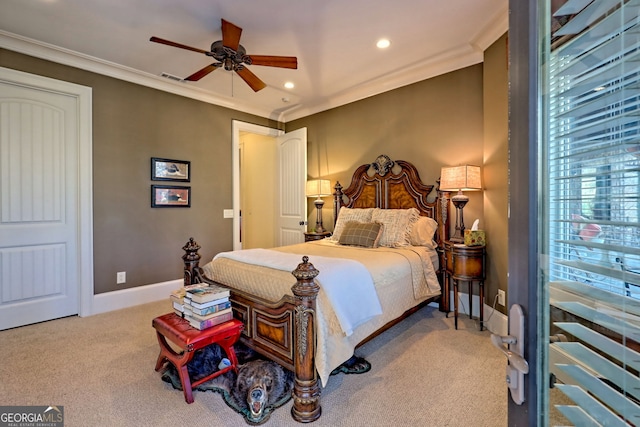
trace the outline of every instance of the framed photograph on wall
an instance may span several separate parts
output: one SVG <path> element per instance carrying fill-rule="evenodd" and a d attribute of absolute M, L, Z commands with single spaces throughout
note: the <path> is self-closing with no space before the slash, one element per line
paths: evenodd
<path fill-rule="evenodd" d="M 190 161 L 177 160 L 157 158 L 151 158 L 151 179 L 159 181 L 179 181 L 190 182 Z"/>
<path fill-rule="evenodd" d="M 151 207 L 190 207 L 191 203 L 191 187 L 163 185 L 151 185 Z"/>

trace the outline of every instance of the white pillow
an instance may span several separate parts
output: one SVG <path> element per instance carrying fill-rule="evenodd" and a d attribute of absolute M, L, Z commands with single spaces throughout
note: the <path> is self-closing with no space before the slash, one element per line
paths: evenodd
<path fill-rule="evenodd" d="M 355 221 L 356 222 L 366 223 L 371 222 L 372 214 L 375 208 L 350 208 L 342 207 L 339 212 L 338 216 L 331 239 L 332 240 L 338 242 L 343 229 L 347 222 Z"/>
<path fill-rule="evenodd" d="M 410 243 L 409 236 L 413 223 L 419 219 L 419 212 L 416 208 L 404 209 L 382 209 L 376 208 L 373 212 L 371 222 L 381 222 L 384 226 L 381 238 L 380 236 L 379 246 L 396 247 L 408 246 Z"/>
<path fill-rule="evenodd" d="M 435 247 L 434 236 L 437 230 L 438 223 L 430 217 L 420 216 L 417 221 L 413 225 L 410 235 L 410 244 L 414 246 L 426 246 L 434 248 Z"/>

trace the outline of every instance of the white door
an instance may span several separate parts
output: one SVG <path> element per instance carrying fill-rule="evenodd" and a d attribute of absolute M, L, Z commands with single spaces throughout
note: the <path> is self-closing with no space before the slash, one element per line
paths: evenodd
<path fill-rule="evenodd" d="M 80 313 L 80 278 L 83 273 L 78 263 L 82 237 L 79 232 L 79 208 L 80 134 L 78 98 L 68 94 L 19 84 L 2 78 L 7 75 L 4 69 L 0 77 L 0 330 Z"/>
<path fill-rule="evenodd" d="M 278 142 L 279 182 L 276 198 L 277 202 L 276 229 L 276 246 L 284 246 L 304 242 L 305 223 L 307 216 L 307 202 L 305 196 L 305 189 L 307 173 L 307 132 L 305 127 L 277 137 Z"/>

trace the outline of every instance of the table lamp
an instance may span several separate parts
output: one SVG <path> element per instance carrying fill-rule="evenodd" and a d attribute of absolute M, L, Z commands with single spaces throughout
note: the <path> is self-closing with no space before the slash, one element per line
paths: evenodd
<path fill-rule="evenodd" d="M 464 165 L 463 166 L 445 167 L 441 168 L 441 172 L 440 191 L 458 191 L 451 199 L 456 209 L 456 222 L 454 235 L 449 240 L 456 243 L 464 243 L 464 232 L 465 228 L 463 216 L 463 210 L 469 199 L 468 196 L 463 195 L 463 191 L 470 191 L 481 190 L 480 166 Z"/>
<path fill-rule="evenodd" d="M 306 197 L 316 197 L 314 204 L 317 211 L 317 215 L 315 231 L 317 233 L 324 233 L 325 231 L 322 219 L 322 210 L 324 203 L 321 197 L 327 197 L 331 195 L 330 180 L 317 179 L 319 180 L 309 180 L 306 184 Z"/>

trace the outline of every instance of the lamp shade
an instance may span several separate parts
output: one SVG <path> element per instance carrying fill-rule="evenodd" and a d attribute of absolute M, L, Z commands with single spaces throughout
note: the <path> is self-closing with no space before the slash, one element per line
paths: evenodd
<path fill-rule="evenodd" d="M 306 197 L 326 197 L 331 195 L 331 188 L 329 180 L 325 180 L 319 179 L 321 180 L 311 180 L 307 181 L 306 186 Z"/>
<path fill-rule="evenodd" d="M 441 172 L 440 191 L 458 191 L 481 190 L 481 170 L 479 166 L 463 165 L 464 166 L 445 167 L 441 168 Z"/>

